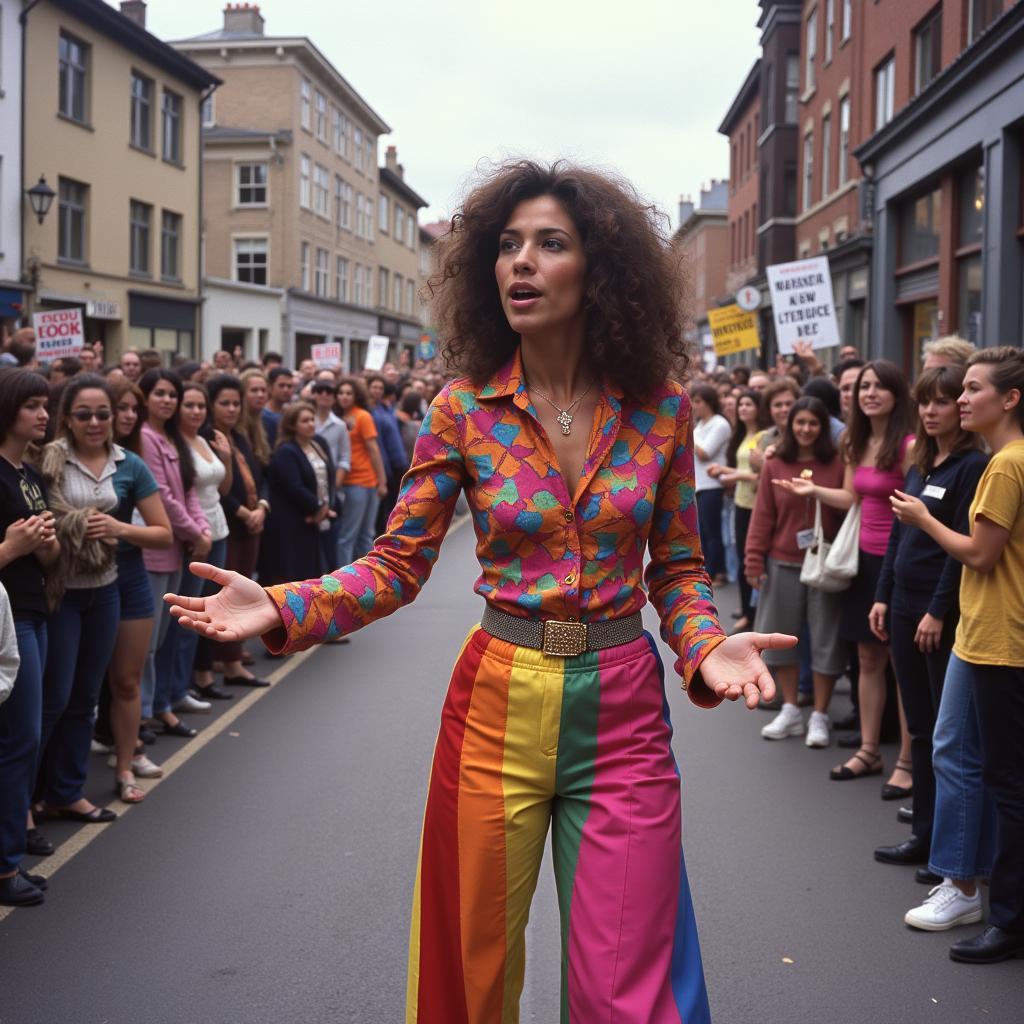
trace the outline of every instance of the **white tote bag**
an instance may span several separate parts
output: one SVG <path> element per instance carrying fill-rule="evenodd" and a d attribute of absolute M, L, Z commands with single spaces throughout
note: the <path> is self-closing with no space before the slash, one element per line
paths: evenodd
<path fill-rule="evenodd" d="M 801 583 L 819 590 L 830 593 L 840 592 L 849 588 L 851 582 L 849 578 L 839 576 L 829 570 L 826 563 L 834 544 L 825 540 L 823 531 L 821 501 L 816 501 L 813 544 L 806 550 L 800 577 Z"/>
<path fill-rule="evenodd" d="M 861 505 L 859 500 L 847 513 L 826 557 L 825 564 L 826 570 L 836 577 L 850 581 L 857 575 L 859 562 L 859 538 L 861 522 Z"/>

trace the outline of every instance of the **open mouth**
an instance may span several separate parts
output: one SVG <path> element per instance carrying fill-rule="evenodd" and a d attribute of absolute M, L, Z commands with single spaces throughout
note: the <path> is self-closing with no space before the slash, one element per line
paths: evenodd
<path fill-rule="evenodd" d="M 515 284 L 509 290 L 509 299 L 515 305 L 520 305 L 532 302 L 540 298 L 540 292 L 528 284 Z"/>

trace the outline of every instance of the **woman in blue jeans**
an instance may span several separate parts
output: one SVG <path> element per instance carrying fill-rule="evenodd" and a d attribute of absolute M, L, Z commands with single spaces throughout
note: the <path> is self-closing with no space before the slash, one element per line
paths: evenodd
<path fill-rule="evenodd" d="M 28 875 L 20 865 L 25 852 L 43 856 L 53 852 L 53 847 L 34 826 L 30 810 L 42 715 L 42 679 L 47 653 L 45 570 L 60 553 L 44 484 L 38 472 L 23 460 L 27 446 L 44 440 L 49 417 L 47 411 L 48 384 L 41 375 L 22 369 L 0 369 L 0 582 L 7 591 L 12 609 L 20 663 L 12 692 L 0 706 L 0 905 L 23 906 L 42 903 L 46 884 L 42 876 Z"/>
<path fill-rule="evenodd" d="M 1024 400 L 1024 352 L 1008 346 L 976 352 L 970 359 L 959 404 L 963 428 L 980 433 L 994 453 L 979 482 L 969 513 L 970 537 L 954 532 L 934 517 L 922 501 L 898 491 L 891 501 L 899 522 L 919 527 L 963 565 L 960 593 L 961 618 L 947 675 L 936 732 L 934 758 L 937 782 L 936 819 L 930 861 L 934 869 L 950 876 L 952 887 L 938 886 L 932 897 L 949 908 L 933 915 L 954 924 L 980 920 L 980 900 L 966 868 L 983 871 L 978 852 L 988 838 L 984 828 L 987 807 L 973 803 L 964 791 L 970 785 L 979 793 L 977 766 L 995 807 L 995 849 L 991 864 L 989 920 L 985 931 L 950 947 L 951 959 L 969 963 L 990 963 L 1024 955 Z M 964 719 L 950 722 L 946 713 L 947 698 L 958 699 Z M 943 805 L 949 778 L 955 787 L 949 814 Z M 974 716 L 970 712 L 967 690 L 974 696 Z"/>

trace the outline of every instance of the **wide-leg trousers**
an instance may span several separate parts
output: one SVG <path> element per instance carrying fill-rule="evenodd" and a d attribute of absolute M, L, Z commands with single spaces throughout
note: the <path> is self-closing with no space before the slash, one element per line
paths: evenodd
<path fill-rule="evenodd" d="M 561 1024 L 711 1024 L 693 909 L 681 847 L 680 780 L 673 753 L 661 661 L 651 635 L 607 650 L 564 659 L 507 643 L 477 628 L 467 638 L 454 670 L 444 707 L 428 792 L 412 916 L 406 1024 L 517 1024 L 525 963 L 525 930 L 549 825 L 562 927 Z"/>

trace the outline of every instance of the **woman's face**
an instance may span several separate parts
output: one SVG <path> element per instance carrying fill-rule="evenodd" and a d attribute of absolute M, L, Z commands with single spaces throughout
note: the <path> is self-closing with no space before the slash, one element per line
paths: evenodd
<path fill-rule="evenodd" d="M 128 437 L 135 428 L 139 415 L 138 403 L 134 394 L 127 392 L 119 399 L 115 409 L 114 428 L 115 438 L 120 440 Z"/>
<path fill-rule="evenodd" d="M 882 384 L 874 370 L 869 368 L 861 373 L 858 391 L 858 400 L 861 411 L 869 418 L 873 417 L 888 416 L 892 411 L 895 405 L 895 395 Z"/>
<path fill-rule="evenodd" d="M 499 238 L 495 275 L 503 309 L 513 332 L 530 335 L 556 330 L 582 329 L 585 319 L 583 304 L 586 281 L 586 262 L 581 238 L 572 220 L 559 200 L 547 195 L 523 201 L 514 208 Z"/>
<path fill-rule="evenodd" d="M 818 417 L 808 410 L 801 410 L 794 417 L 792 427 L 795 438 L 801 449 L 811 449 L 817 441 L 821 432 L 821 425 Z"/>
<path fill-rule="evenodd" d="M 918 404 L 918 414 L 923 428 L 927 436 L 935 438 L 952 436 L 960 431 L 960 413 L 956 400 L 943 394 L 935 394 L 927 400 Z"/>
<path fill-rule="evenodd" d="M 266 405 L 268 398 L 267 381 L 259 376 L 248 380 L 245 386 L 245 399 L 248 410 L 252 413 L 259 414 Z"/>
<path fill-rule="evenodd" d="M 992 382 L 989 365 L 979 364 L 968 367 L 965 375 L 963 391 L 957 402 L 959 409 L 961 426 L 966 430 L 981 432 L 999 425 L 1008 412 L 1016 406 L 1022 398 L 1016 389 L 1001 393 Z"/>
<path fill-rule="evenodd" d="M 343 411 L 347 412 L 352 408 L 355 403 L 355 395 L 354 390 L 350 384 L 343 384 L 339 386 L 338 395 L 338 403 Z"/>
<path fill-rule="evenodd" d="M 159 379 L 147 397 L 147 415 L 150 422 L 158 425 L 162 425 L 173 416 L 178 404 L 177 389 L 168 381 Z"/>
<path fill-rule="evenodd" d="M 227 432 L 235 428 L 240 418 L 242 401 L 240 393 L 236 389 L 224 387 L 216 396 L 213 402 L 212 416 L 215 426 L 222 431 Z"/>
<path fill-rule="evenodd" d="M 207 404 L 206 399 L 202 392 L 194 389 L 186 389 L 183 397 L 180 421 L 184 430 L 190 434 L 196 433 L 206 420 L 207 410 Z"/>
<path fill-rule="evenodd" d="M 693 417 L 698 420 L 704 420 L 709 414 L 709 407 L 705 401 L 699 396 L 695 395 L 691 397 L 691 407 Z"/>
<path fill-rule="evenodd" d="M 789 413 L 795 401 L 793 393 L 789 391 L 783 391 L 772 398 L 769 410 L 773 424 L 780 430 L 784 430 L 788 421 Z"/>
<path fill-rule="evenodd" d="M 68 425 L 75 449 L 97 448 L 107 443 L 111 435 L 112 412 L 110 402 L 106 394 L 98 389 L 86 388 L 76 395 L 69 410 Z"/>
<path fill-rule="evenodd" d="M 315 415 L 311 410 L 305 409 L 299 413 L 296 420 L 295 431 L 297 439 L 304 442 L 311 441 L 316 432 L 316 426 Z"/>
<path fill-rule="evenodd" d="M 49 418 L 46 396 L 34 396 L 23 403 L 20 407 L 14 421 L 8 429 L 8 435 L 17 439 L 23 443 L 37 442 L 44 439 Z"/>
<path fill-rule="evenodd" d="M 721 397 L 721 414 L 732 423 L 736 422 L 737 403 L 736 399 L 730 393 Z"/>
<path fill-rule="evenodd" d="M 748 396 L 737 399 L 737 415 L 741 422 L 748 425 L 752 424 L 756 424 L 758 413 L 758 405 Z"/>

